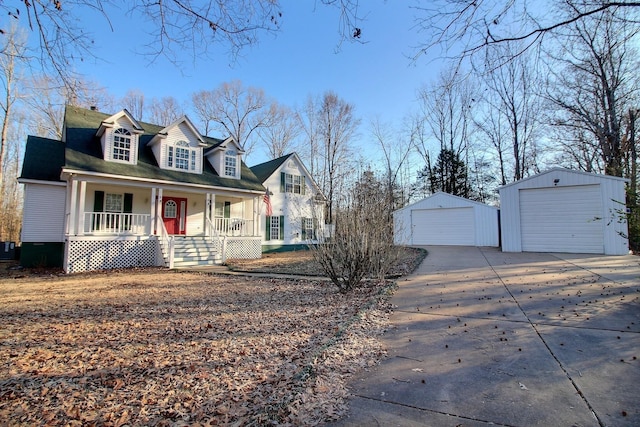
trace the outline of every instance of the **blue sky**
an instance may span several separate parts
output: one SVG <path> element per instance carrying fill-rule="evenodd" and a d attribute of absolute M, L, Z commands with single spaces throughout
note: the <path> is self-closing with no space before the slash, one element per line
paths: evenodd
<path fill-rule="evenodd" d="M 136 54 L 150 38 L 128 18 L 112 22 L 114 31 L 98 18 L 93 18 L 96 56 L 107 61 L 84 61 L 77 70 L 89 79 L 107 88 L 115 97 L 122 97 L 129 89 L 139 89 L 147 99 L 172 96 L 181 101 L 187 101 L 194 92 L 205 89 L 214 89 L 225 81 L 240 80 L 244 85 L 262 88 L 267 95 L 290 107 L 301 106 L 309 95 L 320 95 L 328 90 L 334 91 L 344 100 L 355 105 L 357 114 L 363 123 L 359 139 L 368 139 L 366 123 L 377 114 L 382 120 L 399 124 L 403 116 L 414 109 L 417 88 L 435 78 L 439 71 L 437 62 L 424 58 L 414 65 L 408 57 L 419 39 L 413 28 L 413 11 L 403 2 L 375 0 L 366 2 L 365 8 L 366 20 L 362 24 L 364 43 L 343 42 L 338 52 L 339 10 L 311 1 L 282 0 L 283 22 L 278 35 L 262 34 L 258 45 L 244 50 L 234 63 L 224 49 L 212 60 L 194 58 L 188 54 L 181 58 L 182 66 L 178 67 L 162 57 L 150 64 L 150 58 Z"/>

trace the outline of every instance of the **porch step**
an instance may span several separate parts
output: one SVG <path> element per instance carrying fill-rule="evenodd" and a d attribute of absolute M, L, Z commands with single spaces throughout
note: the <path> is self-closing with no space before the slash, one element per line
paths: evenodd
<path fill-rule="evenodd" d="M 174 239 L 174 268 L 179 268 L 214 265 L 219 264 L 221 260 L 221 255 L 216 244 L 208 238 L 191 236 L 185 237 L 180 237 L 176 236 Z"/>

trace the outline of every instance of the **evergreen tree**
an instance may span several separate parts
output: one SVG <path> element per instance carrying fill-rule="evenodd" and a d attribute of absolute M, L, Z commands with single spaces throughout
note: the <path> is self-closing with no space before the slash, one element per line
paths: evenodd
<path fill-rule="evenodd" d="M 428 183 L 430 192 L 434 193 L 439 191 L 463 197 L 469 197 L 471 190 L 468 175 L 467 167 L 464 161 L 460 158 L 460 154 L 449 149 L 443 148 L 440 152 L 434 166 L 429 168 L 428 167 L 419 173 L 419 180 L 426 180 L 425 184 Z"/>

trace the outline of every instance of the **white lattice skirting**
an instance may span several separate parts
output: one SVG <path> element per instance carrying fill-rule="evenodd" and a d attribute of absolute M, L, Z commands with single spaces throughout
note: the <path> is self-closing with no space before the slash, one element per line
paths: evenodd
<path fill-rule="evenodd" d="M 228 237 L 224 243 L 225 249 L 225 259 L 231 259 L 235 258 L 240 259 L 258 259 L 262 257 L 261 238 L 238 238 Z"/>
<path fill-rule="evenodd" d="M 162 266 L 161 250 L 156 236 L 145 236 L 143 237 L 122 238 L 114 239 L 78 238 L 70 239 L 67 243 L 66 269 L 67 273 L 74 273 L 93 270 L 149 266 Z"/>

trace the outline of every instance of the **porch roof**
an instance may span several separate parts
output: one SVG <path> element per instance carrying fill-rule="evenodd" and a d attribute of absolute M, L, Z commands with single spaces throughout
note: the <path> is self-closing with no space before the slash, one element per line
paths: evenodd
<path fill-rule="evenodd" d="M 51 180 L 59 181 L 62 168 L 66 168 L 81 171 L 172 182 L 189 185 L 188 184 L 222 187 L 244 190 L 265 191 L 261 182 L 244 162 L 241 163 L 241 179 L 232 179 L 219 176 L 209 163 L 203 158 L 203 174 L 196 174 L 172 170 L 160 169 L 151 150 L 146 144 L 164 127 L 141 122 L 144 132 L 139 136 L 138 159 L 137 165 L 104 161 L 100 140 L 96 135 L 99 125 L 110 115 L 100 112 L 67 105 L 64 125 L 65 143 L 41 138 L 29 137 L 23 170 L 23 178 Z M 221 144 L 224 140 L 203 136 L 206 145 L 205 150 Z M 58 159 L 62 148 L 62 162 L 50 162 L 51 155 Z M 42 140 L 48 143 L 43 144 Z"/>

